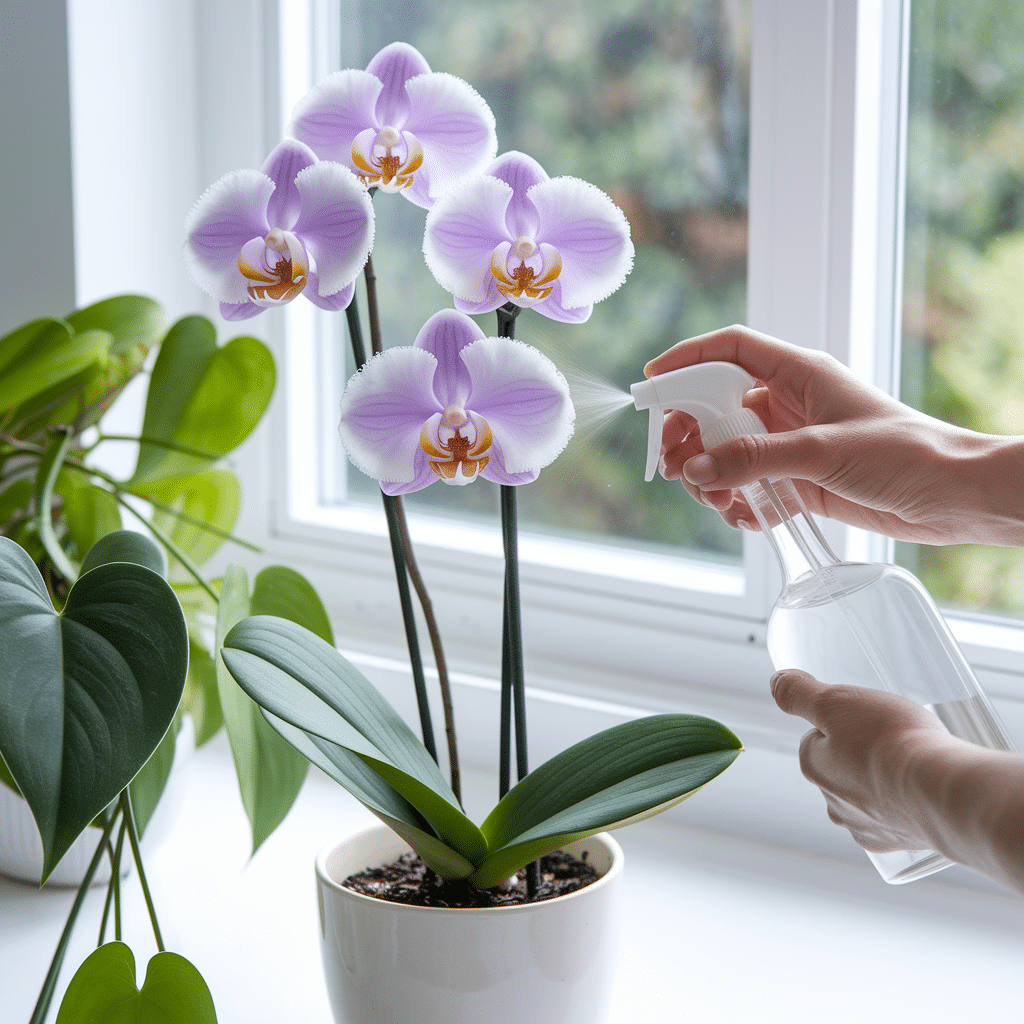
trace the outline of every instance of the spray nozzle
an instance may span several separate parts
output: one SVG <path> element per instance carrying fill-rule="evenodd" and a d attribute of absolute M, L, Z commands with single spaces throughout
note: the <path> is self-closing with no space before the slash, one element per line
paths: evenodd
<path fill-rule="evenodd" d="M 673 370 L 633 384 L 630 389 L 637 411 L 649 410 L 648 448 L 645 480 L 652 480 L 659 463 L 664 411 L 671 409 L 685 411 L 697 420 L 706 450 L 739 434 L 765 433 L 765 429 L 757 415 L 742 406 L 742 396 L 756 384 L 755 378 L 737 365 L 729 362 L 708 362 Z"/>

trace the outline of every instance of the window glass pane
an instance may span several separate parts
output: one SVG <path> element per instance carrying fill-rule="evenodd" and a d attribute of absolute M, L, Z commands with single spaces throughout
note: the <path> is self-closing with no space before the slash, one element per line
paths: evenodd
<path fill-rule="evenodd" d="M 1017 0 L 913 0 L 911 28 L 901 398 L 932 415 L 985 433 L 1024 433 L 1024 86 L 1024 6 Z M 919 574 L 938 600 L 950 606 L 1019 616 L 1024 610 L 1024 553 L 1014 549 L 975 546 L 929 547 L 900 544 L 896 558 Z"/>
<path fill-rule="evenodd" d="M 634 270 L 623 287 L 599 305 L 586 325 L 565 326 L 528 310 L 517 321 L 516 336 L 546 352 L 568 378 L 578 410 L 577 434 L 566 451 L 518 496 L 524 529 L 632 545 L 682 545 L 714 559 L 739 560 L 740 538 L 713 514 L 661 479 L 643 483 L 647 415 L 621 406 L 610 415 L 606 388 L 622 394 L 641 376 L 644 362 L 684 337 L 745 319 L 748 173 L 749 0 L 603 0 L 484 4 L 471 0 L 437 0 L 414 4 L 343 4 L 342 65 L 362 67 L 379 48 L 398 38 L 417 46 L 434 69 L 463 77 L 483 95 L 496 115 L 500 152 L 516 149 L 534 156 L 551 176 L 570 175 L 589 181 L 611 195 L 629 217 L 637 253 Z M 423 321 L 452 300 L 433 280 L 421 257 L 424 212 L 393 195 L 377 195 L 374 263 L 380 291 L 385 346 L 411 343 Z M 452 516 L 494 513 L 498 498 L 491 485 L 479 480 L 466 489 L 434 485 L 406 500 L 409 508 Z M 346 482 L 336 500 L 375 495 L 375 484 L 353 469 L 335 477 Z M 490 336 L 496 333 L 496 317 L 490 313 L 477 321 Z"/>

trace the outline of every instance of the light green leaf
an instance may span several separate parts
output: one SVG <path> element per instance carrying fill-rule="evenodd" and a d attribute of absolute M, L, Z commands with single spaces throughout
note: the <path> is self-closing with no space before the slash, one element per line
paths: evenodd
<path fill-rule="evenodd" d="M 82 371 L 105 362 L 111 341 L 110 335 L 104 331 L 92 330 L 76 335 L 63 320 L 47 319 L 32 322 L 0 340 L 0 413 L 13 408 Z"/>
<path fill-rule="evenodd" d="M 166 335 L 152 372 L 142 433 L 146 437 L 177 443 L 221 455 L 231 451 L 247 437 L 262 416 L 272 396 L 275 377 L 273 358 L 264 344 L 254 337 L 237 337 L 218 349 L 213 325 L 207 319 L 193 315 L 177 322 Z M 193 473 L 209 464 L 211 460 L 143 442 L 140 446 L 138 464 L 129 486 L 141 493 L 152 481 Z"/>
<path fill-rule="evenodd" d="M 466 817 L 434 760 L 401 717 L 362 674 L 329 644 L 297 625 L 272 616 L 255 616 L 236 624 L 224 641 L 221 657 L 236 680 L 266 711 L 314 736 L 351 750 L 416 808 L 443 842 L 471 862 L 478 863 L 486 853 L 486 845 L 478 827 Z"/>
<path fill-rule="evenodd" d="M 38 536 L 54 568 L 70 583 L 76 579 L 77 573 L 57 537 L 53 526 L 52 511 L 54 487 L 71 440 L 71 433 L 64 429 L 56 433 L 40 460 L 35 483 L 34 500 L 36 509 L 35 523 Z"/>
<path fill-rule="evenodd" d="M 260 571 L 255 578 L 250 611 L 250 615 L 274 615 L 294 622 L 313 632 L 326 642 L 333 645 L 334 639 L 332 628 L 325 609 L 316 591 L 303 576 L 291 568 L 280 566 L 270 566 Z"/>
<path fill-rule="evenodd" d="M 109 491 L 91 482 L 81 474 L 73 472 L 63 472 L 58 477 L 55 489 L 63 501 L 63 515 L 80 559 L 101 538 L 122 528 L 120 508 L 114 495 Z"/>
<path fill-rule="evenodd" d="M 279 825 L 289 811 L 305 780 L 309 763 L 273 729 L 247 694 L 242 691 L 218 657 L 216 667 L 219 700 L 234 760 L 242 801 L 251 826 L 254 853 Z M 218 606 L 216 629 L 216 649 L 220 649 L 223 638 L 233 625 L 248 616 L 250 605 L 247 576 L 241 567 L 232 565 L 225 575 Z"/>
<path fill-rule="evenodd" d="M 216 1024 L 217 1018 L 209 988 L 196 968 L 185 958 L 170 952 L 158 952 L 149 962 L 145 981 L 140 991 L 137 985 L 134 955 L 128 946 L 120 942 L 112 942 L 99 947 L 81 965 L 69 984 L 56 1018 L 56 1024 Z"/>
<path fill-rule="evenodd" d="M 40 574 L 25 551 L 8 538 L 0 537 L 0 738 L 0 753 L 33 812 L 44 844 L 44 880 L 82 830 L 116 798 L 157 747 L 173 717 L 181 696 L 187 665 L 187 634 L 180 606 L 167 582 L 142 565 L 124 562 L 106 563 L 82 575 L 72 588 L 62 614 L 55 614 Z"/>
<path fill-rule="evenodd" d="M 190 650 L 188 677 L 181 709 L 192 717 L 195 730 L 195 745 L 198 749 L 214 737 L 225 724 L 219 697 L 215 662 L 207 650 L 195 637 L 190 636 L 189 644 Z"/>
<path fill-rule="evenodd" d="M 171 507 L 175 512 L 156 510 L 152 519 L 185 553 L 195 565 L 202 565 L 219 549 L 237 521 L 241 503 L 241 487 L 234 473 L 221 469 L 207 469 L 190 475 L 152 482 L 145 489 L 146 496 L 155 498 Z M 180 569 L 175 578 L 182 574 Z"/>
<path fill-rule="evenodd" d="M 677 803 L 716 777 L 735 760 L 743 747 L 737 737 L 717 721 L 694 715 L 655 715 L 619 725 L 589 738 L 560 753 L 527 776 L 502 799 L 481 826 L 490 850 L 471 880 L 483 889 L 500 883 L 525 864 L 571 840 L 624 825 L 659 812 Z"/>
<path fill-rule="evenodd" d="M 175 759 L 177 734 L 180 722 L 176 719 L 168 729 L 156 749 L 132 780 L 129 786 L 132 808 L 139 837 L 144 834 L 163 793 Z"/>

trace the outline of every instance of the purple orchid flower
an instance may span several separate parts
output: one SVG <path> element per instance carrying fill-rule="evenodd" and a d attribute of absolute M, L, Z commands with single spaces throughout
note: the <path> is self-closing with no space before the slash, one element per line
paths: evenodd
<path fill-rule="evenodd" d="M 440 199 L 427 215 L 424 243 L 426 262 L 440 284 L 454 295 L 456 308 L 471 314 L 487 313 L 509 302 L 521 307 L 532 308 L 552 319 L 576 324 L 588 320 L 594 304 L 620 288 L 632 266 L 634 250 L 626 217 L 605 193 L 585 181 L 568 177 L 550 178 L 533 158 L 515 151 L 499 156 L 483 174 L 464 181 Z"/>
<path fill-rule="evenodd" d="M 479 170 L 494 158 L 497 149 L 494 117 L 484 100 L 465 81 L 446 73 L 432 72 L 425 58 L 411 45 L 397 41 L 380 50 L 364 71 L 349 68 L 326 77 L 297 104 L 289 132 L 312 148 L 322 159 L 336 161 L 352 168 L 367 186 L 400 193 L 419 207 L 428 208 L 456 179 Z"/>
<path fill-rule="evenodd" d="M 245 169 L 224 175 L 198 200 L 186 219 L 185 261 L 196 283 L 220 302 L 220 314 L 227 320 L 244 320 L 303 294 L 319 308 L 335 312 L 348 306 L 354 291 L 354 281 L 366 262 L 373 244 L 374 222 L 372 203 L 362 183 L 348 168 L 320 160 L 305 144 L 287 139 L 274 149 L 260 171 Z"/>
<path fill-rule="evenodd" d="M 530 482 L 560 453 L 572 435 L 575 416 L 566 380 L 549 359 L 534 348 L 514 339 L 487 337 L 468 316 L 451 309 L 439 311 L 422 327 L 413 345 L 389 349 L 373 357 L 349 381 L 342 398 L 340 435 L 351 460 L 362 472 L 378 480 L 384 493 L 394 495 L 417 491 L 438 480 L 464 486 L 479 477 L 501 484 L 517 485 Z"/>

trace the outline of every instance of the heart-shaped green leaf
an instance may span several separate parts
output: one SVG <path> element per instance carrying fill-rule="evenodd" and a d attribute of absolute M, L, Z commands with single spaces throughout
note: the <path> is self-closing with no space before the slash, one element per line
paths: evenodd
<path fill-rule="evenodd" d="M 79 833 L 125 788 L 162 740 L 180 700 L 187 667 L 187 634 L 181 608 L 168 584 L 156 572 L 132 562 L 107 562 L 82 575 L 72 588 L 62 614 L 55 613 L 40 574 L 24 550 L 7 538 L 0 537 L 0 750 L 35 818 L 44 844 L 44 881 Z"/>
<path fill-rule="evenodd" d="M 199 971 L 182 956 L 169 952 L 159 952 L 149 961 L 145 981 L 140 991 L 137 985 L 134 955 L 128 946 L 120 942 L 112 942 L 99 947 L 81 965 L 69 984 L 56 1018 L 56 1024 L 216 1024 L 217 1018 L 211 994 Z"/>
<path fill-rule="evenodd" d="M 479 863 L 488 850 L 478 827 L 465 816 L 448 784 L 420 740 L 374 686 L 331 645 L 293 623 L 266 615 L 251 617 L 235 625 L 224 641 L 222 657 L 233 677 L 264 710 L 311 735 L 341 746 L 357 755 L 415 808 L 442 841 L 471 863 Z"/>
<path fill-rule="evenodd" d="M 141 494 L 155 480 L 194 473 L 237 446 L 250 433 L 264 413 L 273 391 L 275 374 L 273 358 L 266 346 L 256 338 L 241 336 L 218 348 L 214 326 L 204 317 L 191 316 L 178 321 L 167 333 L 152 371 L 142 431 L 143 437 L 166 443 L 162 446 L 143 442 L 130 486 Z M 186 450 L 174 450 L 175 443 Z"/>
<path fill-rule="evenodd" d="M 79 559 L 101 538 L 122 528 L 120 508 L 116 499 L 110 491 L 93 483 L 83 474 L 65 471 L 58 476 L 55 489 L 62 499 L 64 517 Z"/>
<path fill-rule="evenodd" d="M 500 883 L 525 864 L 571 840 L 624 825 L 659 812 L 684 799 L 725 770 L 743 749 L 739 739 L 720 723 L 702 716 L 673 714 L 646 717 L 608 729 L 565 750 L 529 774 L 507 793 L 480 827 L 488 842 L 489 852 L 471 879 L 475 885 L 485 889 Z"/>

